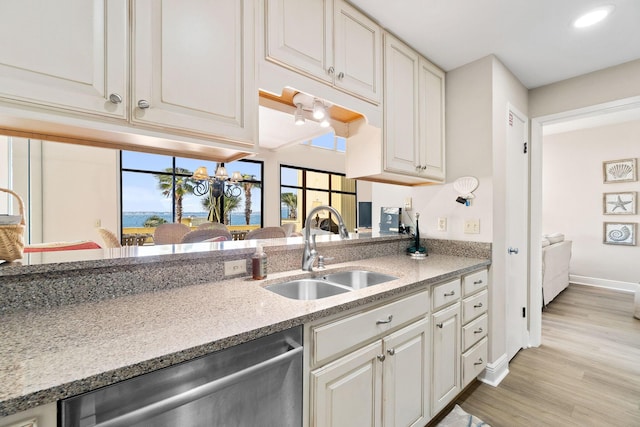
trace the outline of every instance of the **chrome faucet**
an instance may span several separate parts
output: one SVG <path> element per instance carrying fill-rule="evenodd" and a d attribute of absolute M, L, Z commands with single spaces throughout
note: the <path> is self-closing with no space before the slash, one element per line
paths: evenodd
<path fill-rule="evenodd" d="M 305 223 L 304 250 L 302 260 L 302 271 L 313 271 L 313 264 L 318 254 L 316 248 L 316 235 L 311 235 L 311 228 L 309 225 L 312 219 L 313 215 L 322 210 L 327 210 L 334 214 L 337 218 L 340 237 L 343 239 L 349 238 L 349 234 L 344 223 L 342 216 L 335 208 L 326 205 L 322 205 L 313 208 L 308 214 Z"/>

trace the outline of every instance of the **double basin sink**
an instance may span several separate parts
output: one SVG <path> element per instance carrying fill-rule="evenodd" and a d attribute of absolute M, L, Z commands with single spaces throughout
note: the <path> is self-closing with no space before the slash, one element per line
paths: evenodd
<path fill-rule="evenodd" d="M 314 300 L 353 291 L 397 279 L 397 277 L 377 272 L 362 270 L 350 270 L 326 274 L 319 277 L 298 279 L 266 286 L 265 289 L 280 295 L 291 299 L 304 300 Z"/>

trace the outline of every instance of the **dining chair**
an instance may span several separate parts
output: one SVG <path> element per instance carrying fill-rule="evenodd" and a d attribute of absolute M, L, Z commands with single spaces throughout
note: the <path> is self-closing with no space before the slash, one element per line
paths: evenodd
<path fill-rule="evenodd" d="M 118 248 L 122 247 L 120 241 L 113 231 L 100 227 L 96 229 L 98 233 L 102 239 L 104 243 L 104 248 Z"/>
<path fill-rule="evenodd" d="M 199 225 L 198 225 L 196 229 L 200 230 L 201 229 L 217 229 L 228 230 L 228 227 L 224 224 L 216 222 L 206 222 Z"/>
<path fill-rule="evenodd" d="M 253 239 L 281 238 L 287 237 L 285 231 L 282 227 L 263 227 L 265 228 L 260 228 L 249 231 L 246 235 L 244 239 L 246 240 Z"/>
<path fill-rule="evenodd" d="M 232 240 L 232 236 L 230 232 L 226 230 L 218 229 L 196 229 L 185 234 L 181 239 L 180 243 L 190 243 L 203 242 L 203 241 L 219 237 L 223 237 L 227 240 Z"/>
<path fill-rule="evenodd" d="M 181 243 L 182 238 L 191 230 L 187 225 L 179 223 L 164 223 L 157 226 L 154 232 L 153 237 L 154 243 L 155 245 L 168 244 L 174 244 Z"/>

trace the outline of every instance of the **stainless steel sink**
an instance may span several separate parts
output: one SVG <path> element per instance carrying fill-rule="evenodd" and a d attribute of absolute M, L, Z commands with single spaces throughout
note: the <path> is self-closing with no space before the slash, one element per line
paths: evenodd
<path fill-rule="evenodd" d="M 335 283 L 347 286 L 353 289 L 360 289 L 397 279 L 397 277 L 372 271 L 360 270 L 352 270 L 348 271 L 345 271 L 328 274 L 322 277 L 329 282 Z"/>
<path fill-rule="evenodd" d="M 266 286 L 265 289 L 291 299 L 304 300 L 313 300 L 327 297 L 351 291 L 351 288 L 337 283 L 331 283 L 325 280 L 315 279 L 301 279 L 278 283 Z"/>

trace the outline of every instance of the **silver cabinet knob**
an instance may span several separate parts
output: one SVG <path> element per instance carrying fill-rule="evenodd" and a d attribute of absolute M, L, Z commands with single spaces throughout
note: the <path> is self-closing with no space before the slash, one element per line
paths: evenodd
<path fill-rule="evenodd" d="M 337 77 L 338 77 L 339 80 L 343 79 L 345 75 L 344 72 L 340 72 Z"/>
<path fill-rule="evenodd" d="M 139 100 L 137 106 L 138 104 L 138 108 L 143 109 L 147 109 L 150 107 L 150 103 L 146 100 L 142 99 L 143 100 Z"/>
<path fill-rule="evenodd" d="M 441 329 L 443 328 L 443 323 L 441 322 L 439 323 L 437 323 L 436 326 Z"/>
<path fill-rule="evenodd" d="M 393 347 L 392 349 L 388 349 L 387 352 L 390 356 L 396 355 L 395 354 L 395 350 Z"/>
<path fill-rule="evenodd" d="M 333 75 L 335 71 L 335 68 L 332 66 L 330 66 L 327 71 L 329 73 L 327 74 Z"/>
<path fill-rule="evenodd" d="M 377 357 L 379 361 L 383 362 L 386 358 L 387 357 L 383 354 L 379 355 Z"/>
<path fill-rule="evenodd" d="M 118 94 L 117 93 L 113 93 L 109 95 L 109 101 L 114 104 L 118 104 L 122 102 L 123 101 L 122 97 Z"/>
<path fill-rule="evenodd" d="M 511 254 L 518 254 L 519 250 L 520 249 L 516 248 L 509 247 L 508 249 L 508 253 Z"/>

